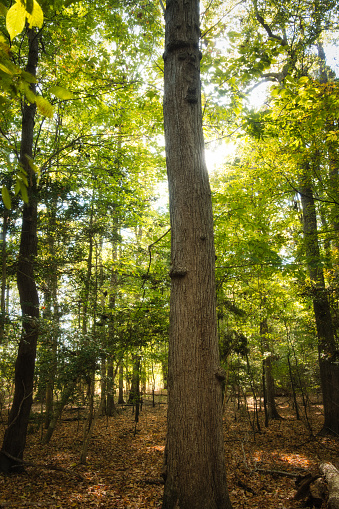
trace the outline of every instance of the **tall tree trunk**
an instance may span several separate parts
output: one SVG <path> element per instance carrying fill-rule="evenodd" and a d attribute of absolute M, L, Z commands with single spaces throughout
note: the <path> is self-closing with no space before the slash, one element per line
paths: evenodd
<path fill-rule="evenodd" d="M 171 227 L 171 280 L 168 391 L 168 428 L 165 458 L 166 468 L 164 472 L 165 481 L 163 509 L 227 509 L 231 508 L 227 487 L 224 453 L 222 421 L 222 394 L 221 381 L 225 376 L 220 367 L 217 333 L 215 282 L 215 257 L 211 195 L 207 170 L 205 162 L 201 107 L 199 31 L 199 0 L 167 0 L 165 18 L 166 25 L 164 63 L 164 114 L 167 169 L 169 186 Z"/>
<path fill-rule="evenodd" d="M 305 166 L 300 185 L 299 190 L 301 197 L 303 216 L 303 230 L 306 260 L 310 280 L 312 297 L 318 340 L 318 347 L 320 374 L 324 409 L 324 424 L 322 433 L 327 433 L 339 435 L 339 373 L 338 354 L 333 329 L 332 320 L 328 298 L 326 291 L 323 271 L 318 240 L 317 219 L 312 187 L 308 173 L 308 168 Z"/>
<path fill-rule="evenodd" d="M 87 270 L 85 282 L 84 286 L 83 299 L 83 306 L 82 329 L 82 334 L 85 335 L 87 334 L 88 316 L 88 312 L 91 290 L 92 267 L 93 263 L 93 243 L 94 239 L 93 226 L 94 206 L 93 204 L 94 198 L 92 195 L 92 201 L 91 206 L 89 228 L 89 247 L 87 263 Z"/>
<path fill-rule="evenodd" d="M 113 216 L 112 255 L 112 266 L 110 278 L 109 307 L 108 343 L 109 349 L 111 352 L 108 357 L 107 362 L 107 396 L 106 411 L 108 416 L 113 416 L 116 412 L 114 397 L 114 377 L 115 377 L 113 365 L 114 363 L 115 353 L 112 348 L 115 344 L 115 320 L 114 316 L 116 303 L 116 297 L 118 281 L 115 263 L 116 264 L 118 253 L 118 224 L 116 212 L 114 209 Z"/>
<path fill-rule="evenodd" d="M 5 329 L 6 317 L 6 290 L 7 268 L 7 238 L 8 216 L 8 210 L 5 208 L 3 217 L 2 240 L 2 263 L 1 274 L 2 272 L 1 281 L 1 301 L 0 324 L 0 343 L 3 341 Z"/>
<path fill-rule="evenodd" d="M 57 293 L 58 285 L 58 276 L 55 246 L 56 214 L 57 204 L 57 198 L 52 198 L 52 202 L 49 208 L 48 213 L 49 228 L 47 241 L 51 263 L 50 270 L 47 276 L 47 287 L 45 295 L 46 310 L 45 308 L 44 316 L 49 322 L 48 326 L 49 330 L 48 344 L 50 355 L 49 362 L 48 377 L 46 385 L 45 416 L 45 428 L 48 429 L 53 413 L 54 386 L 57 369 L 57 355 L 58 345 L 59 323 L 59 309 Z"/>
<path fill-rule="evenodd" d="M 0 458 L 8 455 L 22 459 L 26 441 L 27 428 L 32 401 L 33 389 L 33 381 L 37 341 L 39 333 L 39 300 L 34 275 L 34 264 L 37 248 L 37 193 L 35 177 L 28 160 L 33 156 L 33 148 L 34 121 L 37 105 L 25 103 L 23 109 L 20 157 L 20 164 L 27 173 L 29 186 L 28 191 L 29 203 L 23 206 L 22 224 L 20 245 L 17 269 L 17 281 L 23 320 L 23 329 L 18 351 L 15 367 L 15 392 L 1 451 Z M 38 60 L 38 36 L 33 29 L 28 29 L 28 42 L 29 46 L 26 70 L 35 76 Z M 16 466 L 12 459 L 11 470 Z M 35 84 L 30 86 L 35 92 Z"/>

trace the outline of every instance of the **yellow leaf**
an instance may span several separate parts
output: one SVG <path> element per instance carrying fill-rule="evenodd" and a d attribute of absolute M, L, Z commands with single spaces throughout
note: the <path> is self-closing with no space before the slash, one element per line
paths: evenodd
<path fill-rule="evenodd" d="M 42 27 L 44 18 L 42 9 L 36 0 L 33 0 L 33 7 L 32 14 L 26 13 L 28 22 L 30 26 L 30 27 L 35 26 L 39 27 L 40 28 Z"/>
<path fill-rule="evenodd" d="M 6 27 L 11 39 L 14 39 L 15 36 L 21 33 L 24 28 L 26 19 L 26 12 L 24 8 L 23 8 L 21 4 L 16 2 L 12 7 L 8 10 L 6 18 Z"/>
<path fill-rule="evenodd" d="M 40 112 L 45 116 L 51 118 L 53 117 L 54 109 L 52 105 L 44 98 L 40 96 L 35 97 L 35 101 Z"/>
<path fill-rule="evenodd" d="M 9 68 L 4 65 L 5 64 L 0 63 L 0 70 L 1 70 L 7 74 L 11 75 L 12 77 L 13 73 Z"/>
<path fill-rule="evenodd" d="M 57 86 L 53 86 L 52 88 L 51 86 L 50 92 L 57 97 L 62 100 L 72 99 L 73 98 L 73 94 L 65 88 Z"/>

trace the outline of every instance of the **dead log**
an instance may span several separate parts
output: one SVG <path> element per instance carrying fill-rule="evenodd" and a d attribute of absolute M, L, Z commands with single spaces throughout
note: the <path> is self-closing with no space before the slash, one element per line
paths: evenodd
<path fill-rule="evenodd" d="M 320 471 L 325 478 L 328 485 L 329 492 L 328 505 L 328 509 L 339 509 L 339 471 L 335 468 L 333 464 L 327 462 L 323 462 L 319 467 Z"/>

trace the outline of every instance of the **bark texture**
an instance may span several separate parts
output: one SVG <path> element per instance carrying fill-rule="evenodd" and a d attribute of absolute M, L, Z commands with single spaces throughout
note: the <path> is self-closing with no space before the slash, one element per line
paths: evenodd
<path fill-rule="evenodd" d="M 165 458 L 165 482 L 163 509 L 231 509 L 226 482 L 222 422 L 222 398 L 221 381 L 225 377 L 219 367 L 219 357 L 216 322 L 215 275 L 215 259 L 211 195 L 204 155 L 201 109 L 199 33 L 199 2 L 195 0 L 168 0 L 165 13 L 166 31 L 164 62 L 165 83 L 164 98 L 164 111 L 166 155 L 170 202 L 171 230 L 171 282 L 168 384 L 168 431 Z"/>
<path fill-rule="evenodd" d="M 319 247 L 317 227 L 317 219 L 312 187 L 306 171 L 305 170 L 299 190 L 300 190 L 303 214 L 303 229 L 306 259 L 309 274 L 311 282 L 311 289 L 313 304 L 318 340 L 318 347 L 320 374 L 324 409 L 324 424 L 322 432 L 337 435 L 339 435 L 339 374 L 338 353 L 334 334 L 330 307 L 326 290 L 324 276 Z"/>
<path fill-rule="evenodd" d="M 320 471 L 325 478 L 327 482 L 328 486 L 329 494 L 327 505 L 328 509 L 339 509 L 339 471 L 330 463 L 322 463 L 320 466 Z"/>
<path fill-rule="evenodd" d="M 20 245 L 17 270 L 17 283 L 19 292 L 23 323 L 23 329 L 15 367 L 15 389 L 13 401 L 9 416 L 8 426 L 5 432 L 0 459 L 6 457 L 6 453 L 14 457 L 22 459 L 26 441 L 27 428 L 32 401 L 34 373 L 37 341 L 39 333 L 38 321 L 39 317 L 39 301 L 37 289 L 34 277 L 34 263 L 36 255 L 37 241 L 37 194 L 35 182 L 35 176 L 30 166 L 29 161 L 33 154 L 34 119 L 37 105 L 25 103 L 23 110 L 20 158 L 20 163 L 27 173 L 29 185 L 28 189 L 29 203 L 23 206 L 22 224 Z M 26 70 L 35 76 L 38 62 L 38 37 L 33 28 L 28 30 L 29 51 Z M 12 459 L 10 465 L 5 468 L 9 471 L 20 467 Z M 34 83 L 32 87 L 34 92 Z"/>

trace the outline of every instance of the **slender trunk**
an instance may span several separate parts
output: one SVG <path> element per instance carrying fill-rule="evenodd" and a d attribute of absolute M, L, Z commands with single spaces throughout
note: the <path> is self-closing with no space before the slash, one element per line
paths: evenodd
<path fill-rule="evenodd" d="M 94 412 L 94 408 L 91 417 L 91 419 L 86 422 L 87 427 L 86 432 L 84 436 L 83 444 L 80 459 L 80 463 L 82 464 L 86 464 L 87 457 L 90 440 L 92 436 L 95 425 L 100 415 L 102 415 L 103 410 L 102 407 L 103 402 L 102 399 L 99 406 Z"/>
<path fill-rule="evenodd" d="M 20 157 L 20 164 L 27 173 L 29 186 L 28 191 L 29 203 L 23 205 L 21 236 L 17 268 L 17 282 L 20 298 L 20 303 L 22 312 L 23 328 L 15 368 L 15 389 L 13 401 L 9 416 L 8 425 L 4 437 L 1 455 L 7 454 L 22 459 L 26 441 L 26 436 L 29 417 L 33 396 L 33 382 L 35 363 L 37 341 L 39 333 L 39 299 L 34 276 L 34 267 L 37 250 L 37 193 L 35 176 L 28 161 L 33 155 L 34 120 L 36 111 L 36 105 L 25 103 L 23 109 Z M 34 29 L 28 29 L 28 42 L 29 46 L 26 70 L 35 76 L 38 60 L 38 37 Z M 31 83 L 31 89 L 35 92 L 35 85 Z M 15 463 L 10 468 L 15 468 Z"/>
<path fill-rule="evenodd" d="M 1 284 L 1 303 L 0 326 L 0 343 L 3 341 L 5 329 L 6 317 L 6 289 L 7 267 L 7 236 L 8 216 L 8 212 L 5 208 L 3 217 L 2 240 L 2 268 L 1 273 L 2 271 Z"/>
<path fill-rule="evenodd" d="M 49 322 L 49 345 L 50 358 L 47 383 L 46 388 L 45 415 L 45 428 L 48 429 L 53 412 L 53 407 L 54 387 L 57 368 L 58 331 L 59 327 L 59 310 L 57 292 L 58 282 L 55 246 L 56 213 L 57 199 L 53 199 L 49 212 L 49 230 L 48 241 L 49 253 L 51 261 L 51 269 L 48 275 L 48 287 L 46 293 L 46 309 L 44 315 Z"/>
<path fill-rule="evenodd" d="M 301 196 L 301 200 L 303 213 L 303 230 L 306 262 L 310 279 L 310 289 L 312 297 L 318 340 L 318 349 L 321 385 L 323 397 L 324 413 L 324 424 L 322 433 L 327 433 L 339 435 L 339 373 L 338 354 L 334 334 L 332 320 L 328 298 L 326 291 L 324 276 L 320 253 L 318 238 L 316 210 L 314 200 L 311 182 L 308 176 L 308 168 L 305 166 L 300 185 L 299 191 Z"/>
<path fill-rule="evenodd" d="M 222 425 L 222 391 L 221 382 L 226 377 L 220 367 L 217 332 L 215 276 L 215 257 L 211 195 L 207 170 L 205 162 L 201 107 L 199 31 L 199 0 L 168 0 L 165 13 L 164 94 L 164 116 L 167 170 L 169 186 L 171 226 L 171 282 L 168 387 L 168 426 L 164 473 L 165 481 L 163 509 L 231 509 L 227 488 Z"/>
<path fill-rule="evenodd" d="M 332 249 L 332 257 L 331 259 L 335 278 L 338 278 L 339 274 L 339 209 L 338 205 L 339 197 L 339 176 L 338 172 L 339 164 L 339 157 L 337 147 L 333 147 L 331 144 L 329 147 L 330 173 L 331 191 L 331 195 L 337 201 L 332 207 L 330 218 L 330 223 L 334 233 L 332 239 L 331 245 Z"/>
<path fill-rule="evenodd" d="M 106 415 L 109 416 L 113 416 L 116 412 L 114 398 L 114 359 L 112 355 L 110 355 L 107 360 L 107 392 Z"/>
<path fill-rule="evenodd" d="M 106 365 L 106 358 L 102 357 L 104 358 L 101 358 L 101 366 L 100 364 L 101 372 L 100 381 L 101 393 L 100 397 L 101 403 L 101 407 L 102 415 L 106 415 L 107 410 L 106 407 L 107 386 Z"/>
<path fill-rule="evenodd" d="M 55 404 L 54 409 L 53 415 L 50 421 L 49 426 L 43 439 L 43 444 L 48 444 L 56 428 L 57 422 L 60 417 L 65 406 L 73 394 L 76 386 L 77 380 L 74 380 L 70 382 L 69 381 L 67 386 L 62 394 L 59 402 Z"/>
<path fill-rule="evenodd" d="M 124 398 L 124 369 L 123 360 L 122 357 L 119 366 L 119 389 L 118 404 L 123 404 L 125 403 Z"/>
<path fill-rule="evenodd" d="M 93 218 L 94 212 L 93 203 L 93 199 L 92 199 L 89 228 L 89 247 L 87 263 L 87 271 L 84 290 L 83 301 L 83 309 L 82 326 L 82 330 L 83 336 L 87 334 L 88 311 L 90 296 L 91 278 L 92 272 L 92 268 L 93 260 L 92 262 L 93 254 Z"/>
<path fill-rule="evenodd" d="M 290 352 L 288 352 L 287 357 L 289 371 L 291 386 L 293 399 L 296 415 L 297 420 L 300 420 L 299 408 L 298 406 L 296 393 L 294 379 L 293 375 L 292 370 L 290 359 Z"/>
<path fill-rule="evenodd" d="M 88 407 L 88 414 L 86 420 L 84 424 L 83 433 L 83 445 L 80 456 L 80 464 L 86 464 L 87 458 L 88 448 L 91 435 L 92 435 L 93 427 L 92 425 L 94 417 L 94 400 L 95 380 L 93 375 L 88 385 L 88 396 L 89 400 Z"/>
<path fill-rule="evenodd" d="M 140 392 L 140 363 L 141 357 L 137 354 L 138 355 L 133 355 L 133 372 L 131 386 L 128 401 L 129 405 L 130 404 L 136 405 L 139 404 Z"/>
<path fill-rule="evenodd" d="M 262 342 L 262 347 L 264 355 L 263 362 L 263 372 L 265 379 L 266 402 L 267 404 L 267 420 L 277 419 L 281 418 L 277 410 L 275 400 L 275 386 L 272 368 L 272 353 L 269 345 L 268 336 L 268 325 L 267 318 L 264 318 L 260 323 L 260 334 Z"/>
<path fill-rule="evenodd" d="M 112 267 L 110 279 L 110 288 L 109 301 L 110 319 L 108 329 L 108 345 L 115 345 L 115 324 L 114 315 L 116 303 L 116 297 L 118 281 L 116 269 L 115 265 L 117 260 L 118 254 L 117 242 L 118 236 L 118 225 L 116 213 L 114 210 L 113 220 L 112 253 Z M 114 371 L 113 367 L 114 355 L 112 351 L 107 360 L 107 402 L 106 407 L 107 415 L 110 416 L 114 415 L 116 411 L 114 400 Z"/>

